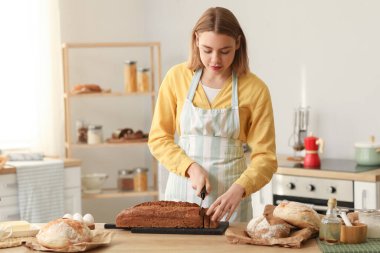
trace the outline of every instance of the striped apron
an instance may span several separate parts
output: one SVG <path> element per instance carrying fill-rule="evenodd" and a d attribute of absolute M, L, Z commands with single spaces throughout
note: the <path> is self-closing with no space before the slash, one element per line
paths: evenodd
<path fill-rule="evenodd" d="M 202 69 L 198 69 L 193 77 L 189 91 L 180 116 L 180 124 L 181 134 L 179 138 L 179 146 L 184 150 L 186 154 L 200 165 L 208 172 L 212 190 L 203 202 L 204 206 L 208 207 L 221 195 L 226 192 L 229 188 L 240 176 L 246 168 L 246 163 L 241 141 L 238 138 L 240 131 L 240 123 L 239 121 L 237 75 L 233 74 L 232 90 L 232 106 L 224 109 L 203 109 L 194 106 L 192 102 L 196 90 L 202 74 Z M 165 200 L 184 201 L 200 204 L 200 198 L 195 195 L 195 190 L 192 188 L 190 179 L 171 172 L 170 171 L 166 187 L 165 196 Z M 246 197 L 241 201 L 240 205 L 232 216 L 230 221 L 249 221 L 252 216 L 251 197 Z"/>

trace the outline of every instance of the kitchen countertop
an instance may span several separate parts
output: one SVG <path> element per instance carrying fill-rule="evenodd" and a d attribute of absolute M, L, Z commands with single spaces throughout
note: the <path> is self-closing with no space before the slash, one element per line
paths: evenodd
<path fill-rule="evenodd" d="M 380 167 L 370 170 L 362 172 L 348 172 L 340 171 L 324 170 L 316 169 L 298 168 L 294 168 L 282 166 L 279 166 L 276 173 L 278 174 L 298 176 L 303 176 L 323 178 L 337 179 L 348 180 L 360 181 L 371 182 L 376 182 L 380 181 Z M 279 164 L 291 163 L 287 161 L 286 162 L 287 156 L 283 155 L 278 155 Z"/>
<path fill-rule="evenodd" d="M 78 159 L 69 158 L 65 158 L 64 161 L 64 167 L 67 168 L 76 167 L 81 165 L 81 161 Z M 5 174 L 9 174 L 16 173 L 16 168 L 6 168 L 4 169 L 0 169 L 0 175 Z M 49 159 L 54 159 L 52 158 L 46 158 L 46 160 Z"/>
<path fill-rule="evenodd" d="M 228 253 L 233 252 L 246 253 L 258 252 L 263 253 L 293 253 L 301 251 L 311 253 L 320 253 L 320 250 L 315 239 L 310 239 L 303 244 L 300 250 L 280 247 L 263 246 L 236 244 L 230 244 L 226 239 L 224 235 L 184 235 L 162 234 L 149 234 L 131 233 L 130 231 L 118 230 L 112 230 L 115 232 L 111 244 L 105 247 L 95 249 L 90 251 L 91 253 L 100 252 L 115 253 L 130 252 L 137 253 L 142 252 L 146 253 L 149 252 L 153 253 L 160 252 L 176 252 L 185 253 L 189 252 Z M 33 252 L 37 252 L 22 246 L 21 247 L 9 248 L 1 250 L 0 252 L 14 253 Z M 243 228 L 247 225 L 244 223 L 238 223 L 230 225 Z M 96 224 L 97 227 L 103 227 L 103 224 Z"/>

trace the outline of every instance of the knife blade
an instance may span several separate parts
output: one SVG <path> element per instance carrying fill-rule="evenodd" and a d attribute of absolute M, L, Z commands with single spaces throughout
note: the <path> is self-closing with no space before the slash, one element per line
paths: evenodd
<path fill-rule="evenodd" d="M 204 222 L 205 210 L 202 209 L 202 205 L 203 201 L 205 198 L 207 192 L 206 190 L 206 186 L 203 186 L 203 187 L 200 194 L 201 198 L 200 207 L 199 213 L 202 219 L 203 229 L 204 227 Z"/>
<path fill-rule="evenodd" d="M 200 207 L 201 210 L 203 201 L 204 200 L 207 192 L 206 190 L 206 186 L 203 186 L 203 187 L 200 194 L 201 198 Z"/>

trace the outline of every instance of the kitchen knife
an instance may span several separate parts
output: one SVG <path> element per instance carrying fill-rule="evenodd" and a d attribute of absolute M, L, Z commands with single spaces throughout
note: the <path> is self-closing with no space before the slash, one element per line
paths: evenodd
<path fill-rule="evenodd" d="M 207 191 L 206 192 L 206 187 L 205 185 L 202 189 L 200 194 L 201 198 L 200 207 L 200 211 L 202 209 L 202 205 L 203 201 L 205 198 Z"/>
<path fill-rule="evenodd" d="M 202 204 L 207 192 L 206 190 L 206 186 L 203 186 L 203 187 L 200 194 L 201 196 L 200 208 L 199 212 L 202 218 L 203 227 L 204 229 L 204 222 L 205 210 L 202 209 Z"/>

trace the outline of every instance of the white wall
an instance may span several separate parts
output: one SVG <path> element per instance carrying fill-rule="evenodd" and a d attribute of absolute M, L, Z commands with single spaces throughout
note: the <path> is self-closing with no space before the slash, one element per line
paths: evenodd
<path fill-rule="evenodd" d="M 380 108 L 380 62 L 380 34 L 378 30 L 380 22 L 380 1 L 374 0 L 261 0 L 224 0 L 220 1 L 206 0 L 201 1 L 187 0 L 61 0 L 62 40 L 66 42 L 109 41 L 138 41 L 145 40 L 160 41 L 162 45 L 163 74 L 174 64 L 184 61 L 187 57 L 191 29 L 204 10 L 212 6 L 222 6 L 231 9 L 240 21 L 247 36 L 251 70 L 266 82 L 270 89 L 274 106 L 278 153 L 293 153 L 287 142 L 292 131 L 293 109 L 301 104 L 303 95 L 307 105 L 311 106 L 311 129 L 316 135 L 325 139 L 326 145 L 324 157 L 343 158 L 353 158 L 354 154 L 353 142 L 368 140 L 369 135 L 373 134 L 380 140 L 380 118 L 377 108 Z M 302 96 L 301 89 L 302 82 L 306 90 Z M 303 74 L 306 82 L 301 81 Z"/>

